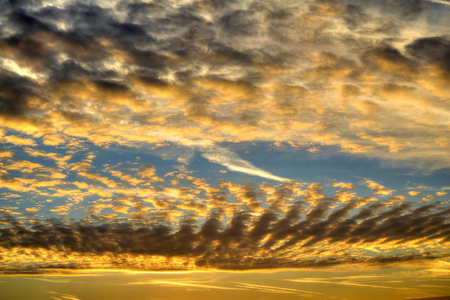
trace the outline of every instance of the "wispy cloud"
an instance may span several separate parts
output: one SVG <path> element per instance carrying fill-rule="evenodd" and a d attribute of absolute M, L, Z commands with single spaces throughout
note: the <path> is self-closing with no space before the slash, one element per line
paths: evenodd
<path fill-rule="evenodd" d="M 450 1 L 440 0 L 425 0 L 425 1 L 433 3 L 437 3 L 446 5 L 450 5 Z"/>
<path fill-rule="evenodd" d="M 70 280 L 58 279 L 52 279 L 42 278 L 30 277 L 27 279 L 42 281 L 56 283 L 67 283 L 71 282 Z M 25 278 L 27 278 L 26 276 Z"/>
<path fill-rule="evenodd" d="M 289 179 L 281 177 L 274 175 L 255 166 L 251 163 L 245 160 L 240 157 L 235 153 L 229 149 L 211 142 L 201 142 L 200 145 L 199 150 L 202 154 L 203 157 L 215 163 L 219 164 L 228 168 L 229 170 L 239 172 L 264 178 L 284 182 L 289 181 Z"/>
<path fill-rule="evenodd" d="M 182 287 L 198 288 L 203 289 L 208 289 L 229 290 L 242 290 L 242 288 L 235 287 L 231 287 L 216 285 L 204 284 L 203 281 L 172 281 L 154 280 L 150 280 L 152 281 L 136 282 L 130 282 L 125 284 L 128 285 L 145 285 L 149 284 L 158 285 L 164 285 Z"/>
<path fill-rule="evenodd" d="M 52 295 L 51 298 L 51 299 L 58 300 L 79 300 L 81 299 L 73 295 L 69 294 L 60 293 L 52 291 L 48 291 L 47 293 Z"/>
<path fill-rule="evenodd" d="M 357 281 L 358 278 L 367 279 L 367 277 L 352 277 L 350 278 L 341 277 L 337 278 L 310 278 L 292 279 L 288 279 L 288 281 L 304 283 L 330 284 L 341 285 L 351 286 L 366 287 L 378 289 L 383 289 L 404 290 L 413 290 L 416 288 L 409 288 L 401 287 L 389 286 L 374 284 L 362 283 Z"/>
<path fill-rule="evenodd" d="M 130 282 L 124 284 L 127 285 L 164 285 L 180 287 L 186 287 L 204 289 L 232 290 L 257 290 L 261 292 L 275 293 L 284 294 L 301 293 L 306 294 L 311 294 L 322 295 L 324 294 L 310 291 L 282 287 L 255 284 L 240 282 L 233 282 L 234 286 L 213 285 L 209 284 L 209 281 L 194 281 L 178 280 L 174 281 L 162 280 L 148 280 L 150 281 Z"/>
<path fill-rule="evenodd" d="M 243 288 L 258 290 L 263 292 L 278 293 L 282 294 L 287 293 L 289 294 L 294 293 L 313 294 L 320 295 L 324 295 L 321 293 L 313 292 L 309 291 L 290 288 L 279 287 L 275 286 L 262 285 L 246 283 L 239 283 L 237 282 L 236 284 L 241 287 L 245 287 Z"/>

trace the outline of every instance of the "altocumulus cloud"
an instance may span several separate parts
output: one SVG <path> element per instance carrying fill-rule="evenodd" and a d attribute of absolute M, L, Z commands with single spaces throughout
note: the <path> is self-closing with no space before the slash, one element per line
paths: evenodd
<path fill-rule="evenodd" d="M 0 54 L 2 58 L 0 124 L 15 134 L 42 137 L 49 143 L 67 143 L 70 138 L 83 138 L 101 146 L 117 143 L 133 146 L 145 142 L 156 144 L 185 139 L 212 143 L 250 141 L 312 143 L 318 146 L 332 146 L 338 151 L 390 160 L 431 170 L 450 166 L 448 157 L 449 95 L 449 63 L 448 19 L 440 1 L 384 1 L 380 3 L 336 0 L 307 2 L 245 1 L 180 1 L 160 2 L 92 1 L 87 4 L 75 1 L 47 1 L 44 6 L 38 2 L 4 1 L 1 5 L 2 32 L 0 38 Z M 239 165 L 227 162 L 228 169 L 284 180 L 244 163 Z M 208 153 L 204 155 L 217 162 L 222 160 Z"/>
<path fill-rule="evenodd" d="M 234 211 L 223 220 L 213 217 L 200 221 L 186 218 L 176 226 L 162 223 L 144 226 L 138 222 L 114 221 L 98 221 L 94 223 L 85 221 L 65 221 L 56 219 L 20 221 L 10 214 L 4 213 L 0 238 L 0 244 L 3 260 L 3 271 L 21 271 L 38 268 L 64 267 L 69 268 L 126 267 L 148 269 L 183 269 L 206 268 L 239 270 L 248 269 L 306 267 L 361 263 L 380 264 L 390 264 L 398 262 L 408 262 L 449 257 L 448 246 L 450 241 L 449 220 L 450 207 L 438 204 L 415 204 L 402 201 L 390 205 L 390 200 L 373 202 L 365 198 L 357 197 L 345 203 L 337 197 L 325 197 L 313 201 L 305 194 L 300 200 L 288 201 L 284 204 L 255 213 L 248 209 Z M 24 260 L 32 264 L 24 268 Z M 216 209 L 212 204 L 211 213 Z"/>

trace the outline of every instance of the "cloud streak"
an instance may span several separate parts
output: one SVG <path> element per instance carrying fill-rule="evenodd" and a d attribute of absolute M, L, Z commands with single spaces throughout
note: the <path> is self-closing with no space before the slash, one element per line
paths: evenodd
<path fill-rule="evenodd" d="M 255 284 L 245 283 L 237 283 L 238 286 L 241 286 L 245 288 L 250 289 L 258 290 L 263 292 L 276 293 L 282 294 L 285 293 L 291 294 L 292 293 L 298 293 L 309 294 L 322 295 L 324 294 L 320 293 L 308 291 L 296 289 L 279 287 L 275 286 L 271 286 Z"/>
<path fill-rule="evenodd" d="M 126 284 L 129 285 L 140 285 L 151 284 L 167 286 L 187 287 L 190 288 L 209 289 L 228 290 L 242 290 L 241 288 L 233 287 L 229 287 L 216 285 L 204 284 L 200 282 L 190 281 L 173 281 L 155 280 L 151 280 L 153 281 L 143 282 L 131 282 Z"/>
<path fill-rule="evenodd" d="M 295 282 L 308 283 L 314 283 L 321 284 L 325 283 L 327 284 L 344 285 L 353 286 L 364 287 L 368 287 L 378 289 L 384 289 L 405 290 L 414 290 L 414 288 L 395 287 L 382 285 L 378 285 L 363 283 L 359 283 L 355 281 L 351 280 L 342 280 L 336 281 L 320 278 L 304 278 L 300 279 L 290 279 L 289 281 Z"/>
<path fill-rule="evenodd" d="M 264 178 L 277 181 L 284 182 L 289 181 L 289 179 L 277 176 L 274 175 L 255 166 L 249 162 L 241 158 L 235 153 L 231 151 L 231 150 L 213 143 L 205 142 L 207 143 L 200 143 L 201 147 L 199 149 L 202 154 L 202 156 L 210 161 L 226 167 L 228 170 L 233 171 L 239 172 Z"/>
<path fill-rule="evenodd" d="M 450 2 L 449 1 L 441 0 L 425 0 L 428 2 L 441 4 L 446 5 L 450 5 Z"/>

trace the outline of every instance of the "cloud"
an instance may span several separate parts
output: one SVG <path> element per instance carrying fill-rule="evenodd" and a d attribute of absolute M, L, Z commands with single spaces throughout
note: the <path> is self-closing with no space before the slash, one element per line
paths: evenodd
<path fill-rule="evenodd" d="M 35 280 L 48 282 L 57 283 L 67 283 L 71 282 L 70 280 L 56 279 L 39 278 L 30 278 L 28 279 Z"/>
<path fill-rule="evenodd" d="M 102 146 L 118 142 L 132 146 L 169 141 L 183 138 L 208 140 L 214 143 L 248 141 L 312 143 L 311 152 L 319 146 L 332 146 L 338 151 L 397 162 L 431 170 L 450 166 L 441 138 L 447 134 L 449 108 L 444 100 L 448 98 L 448 42 L 446 22 L 434 6 L 424 1 L 385 1 L 381 4 L 349 1 L 289 3 L 244 1 L 239 5 L 200 4 L 193 2 L 172 6 L 140 2 L 118 3 L 93 2 L 89 5 L 66 2 L 45 6 L 38 4 L 4 3 L 1 16 L 6 28 L 0 42 L 3 76 L 0 88 L 0 124 L 5 128 L 44 137 L 44 144 L 59 145 L 70 138 L 85 139 Z M 225 150 L 217 150 L 214 155 L 208 150 L 203 154 L 233 170 L 280 181 L 285 179 L 244 163 L 235 157 L 224 160 Z M 415 131 L 414 138 L 405 133 Z"/>
<path fill-rule="evenodd" d="M 12 144 L 16 146 L 36 146 L 37 144 L 34 140 L 26 138 L 22 138 L 18 136 L 5 136 L 4 139 L 6 143 L 8 143 Z"/>
<path fill-rule="evenodd" d="M 322 293 L 312 292 L 303 290 L 273 286 L 262 285 L 245 283 L 237 283 L 237 285 L 245 288 L 250 289 L 258 290 L 264 292 L 274 293 L 281 294 L 290 294 L 294 293 L 311 294 L 323 295 Z"/>
<path fill-rule="evenodd" d="M 450 2 L 449 1 L 441 0 L 425 0 L 428 2 L 441 4 L 446 5 L 450 5 Z"/>
<path fill-rule="evenodd" d="M 193 281 L 173 281 L 155 280 L 151 280 L 153 281 L 143 282 L 131 282 L 126 284 L 129 285 L 139 285 L 152 284 L 159 285 L 184 287 L 193 288 L 208 289 L 229 290 L 242 290 L 242 288 L 235 287 L 231 287 L 215 285 L 205 284 L 201 282 Z"/>
<path fill-rule="evenodd" d="M 330 184 L 294 182 L 255 165 L 223 145 L 242 142 L 309 146 L 310 155 L 318 155 L 317 149 L 388 162 L 390 166 L 407 165 L 429 172 L 450 167 L 447 138 L 450 129 L 449 48 L 447 5 L 434 5 L 429 1 L 245 1 L 239 3 L 218 1 L 207 2 L 187 1 L 168 4 L 138 2 L 92 1 L 88 4 L 69 1 L 53 1 L 50 6 L 36 2 L 12 1 L 0 3 L 2 30 L 0 37 L 0 131 L 6 150 L 1 152 L 0 184 L 10 193 L 4 206 L 0 240 L 6 270 L 17 268 L 43 268 L 51 266 L 69 268 L 124 267 L 150 269 L 191 269 L 195 268 L 250 269 L 319 266 L 356 263 L 391 264 L 449 257 L 448 209 L 443 191 L 423 196 L 424 204 L 413 203 L 408 196 L 418 196 L 418 188 L 405 195 L 370 179 L 363 179 L 371 194 L 361 194 L 357 186 L 346 184 Z M 243 185 L 222 180 L 215 186 L 193 175 L 187 165 L 174 167 L 164 175 L 152 165 L 126 162 L 111 166 L 88 151 L 102 151 L 115 147 L 160 155 L 165 159 L 189 158 L 197 150 L 209 161 L 233 171 L 274 181 L 281 184 Z M 165 151 L 171 147 L 186 147 L 188 151 Z"/>
<path fill-rule="evenodd" d="M 69 294 L 65 294 L 52 291 L 48 291 L 47 293 L 53 296 L 50 297 L 55 300 L 80 300 L 79 298 L 73 295 Z"/>
<path fill-rule="evenodd" d="M 203 154 L 201 155 L 210 161 L 226 167 L 231 171 L 239 172 L 264 178 L 282 182 L 289 181 L 289 179 L 277 176 L 274 175 L 268 172 L 256 167 L 249 162 L 242 159 L 236 154 L 230 150 L 224 147 L 208 142 L 199 143 L 200 146 L 199 151 Z"/>
<path fill-rule="evenodd" d="M 289 279 L 289 281 L 305 283 L 316 283 L 321 284 L 325 283 L 327 284 L 346 285 L 350 286 L 367 287 L 378 289 L 384 289 L 405 290 L 414 290 L 414 288 L 408 288 L 391 286 L 379 285 L 370 284 L 364 283 L 360 283 L 356 281 L 352 278 L 348 278 L 351 280 L 346 280 L 346 278 L 339 278 L 339 280 L 333 280 L 335 278 L 331 278 L 332 280 L 322 278 L 303 278 L 301 279 Z"/>
<path fill-rule="evenodd" d="M 293 294 L 297 293 L 304 294 L 311 294 L 324 295 L 320 293 L 296 289 L 273 286 L 254 284 L 247 283 L 241 282 L 233 282 L 234 286 L 211 285 L 208 281 L 192 281 L 178 280 L 174 281 L 158 280 L 149 280 L 151 281 L 135 282 L 129 282 L 124 285 L 146 285 L 150 284 L 155 285 L 182 287 L 191 288 L 201 289 L 232 290 L 256 290 L 261 292 L 281 294 Z"/>
<path fill-rule="evenodd" d="M 370 189 L 374 192 L 372 193 L 383 195 L 391 195 L 396 190 L 390 190 L 386 188 L 382 185 L 373 181 L 368 179 L 364 179 L 369 189 Z"/>
<path fill-rule="evenodd" d="M 216 206 L 213 196 L 202 209 L 202 214 L 220 216 L 215 209 L 228 206 L 232 207 L 222 220 L 215 217 L 209 217 L 200 222 L 185 217 L 172 225 L 165 223 L 177 218 L 176 209 L 170 208 L 166 211 L 171 216 L 161 222 L 148 223 L 165 210 L 150 214 L 141 214 L 134 222 L 111 220 L 98 218 L 93 222 L 87 219 L 76 222 L 68 222 L 63 219 L 18 221 L 12 215 L 17 209 L 3 211 L 3 227 L 0 231 L 0 246 L 4 254 L 4 270 L 13 269 L 23 258 L 32 263 L 33 267 L 75 266 L 81 268 L 127 267 L 146 269 L 186 269 L 207 268 L 240 270 L 274 268 L 295 268 L 359 263 L 379 265 L 443 259 L 450 255 L 444 246 L 450 242 L 447 215 L 450 209 L 443 204 L 413 204 L 403 200 L 395 202 L 373 202 L 358 196 L 347 202 L 342 202 L 339 197 L 322 197 L 310 203 L 307 192 L 298 200 L 278 201 L 278 205 L 260 204 L 260 210 L 253 210 L 247 206 L 257 194 L 252 195 L 253 191 L 245 188 L 229 185 L 228 189 L 235 189 L 226 197 L 238 196 L 243 203 L 242 207 L 221 202 Z M 123 213 L 133 216 L 129 204 L 145 213 L 143 203 L 120 201 L 111 204 L 128 209 Z M 291 183 L 283 183 L 278 189 L 285 189 L 283 196 L 289 198 L 289 192 L 298 189 Z M 74 204 L 55 207 L 55 212 L 67 213 Z M 48 251 L 54 259 L 45 261 L 38 255 L 39 251 Z M 170 203 L 175 207 L 189 207 L 181 201 Z M 26 251 L 18 257 L 14 254 L 18 248 Z M 64 257 L 68 255 L 72 257 L 69 266 Z"/>

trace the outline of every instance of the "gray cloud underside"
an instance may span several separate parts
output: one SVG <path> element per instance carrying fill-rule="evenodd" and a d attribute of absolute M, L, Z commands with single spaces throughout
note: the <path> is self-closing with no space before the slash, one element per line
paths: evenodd
<path fill-rule="evenodd" d="M 32 221 L 28 224 L 17 220 L 12 216 L 7 214 L 3 216 L 2 223 L 6 225 L 0 231 L 0 247 L 4 249 L 47 249 L 69 255 L 75 253 L 90 255 L 101 255 L 106 254 L 119 257 L 123 255 L 159 255 L 167 258 L 178 257 L 194 260 L 196 267 L 230 269 L 294 268 L 355 263 L 385 264 L 446 257 L 450 255 L 447 247 L 450 242 L 450 223 L 448 218 L 450 208 L 433 204 L 419 206 L 405 203 L 389 208 L 380 203 L 368 204 L 357 210 L 358 202 L 354 200 L 335 209 L 330 209 L 331 203 L 330 199 L 322 201 L 314 208 L 304 212 L 301 202 L 293 203 L 290 209 L 284 213 L 268 210 L 258 214 L 238 210 L 227 223 L 211 217 L 198 225 L 193 219 L 187 219 L 177 228 L 166 225 L 143 226 L 136 223 L 116 222 L 91 224 L 80 222 L 68 223 L 63 220 Z M 409 254 L 394 254 L 391 250 L 406 244 L 413 245 L 420 252 Z M 381 247 L 386 249 L 383 254 L 370 254 L 363 252 L 365 248 Z M 427 244 L 440 244 L 442 248 L 426 249 Z M 85 265 L 71 266 L 62 262 L 60 267 L 88 267 Z M 29 268 L 38 267 L 52 267 L 44 264 L 40 265 L 31 264 Z M 125 266 L 118 263 L 117 267 L 128 267 L 145 268 L 145 266 Z M 18 267 L 5 265 L 3 269 Z M 352 253 L 346 251 L 351 249 Z"/>
<path fill-rule="evenodd" d="M 0 5 L 1 34 L 0 47 L 13 50 L 17 57 L 3 59 L 0 80 L 0 114 L 8 116 L 34 116 L 36 123 L 46 123 L 38 117 L 46 112 L 30 108 L 29 98 L 37 96 L 53 104 L 47 92 L 60 85 L 70 82 L 89 83 L 105 93 L 134 93 L 141 96 L 142 90 L 131 83 L 137 81 L 163 88 L 176 88 L 186 92 L 187 102 L 165 122 L 169 125 L 184 126 L 202 118 L 235 125 L 268 129 L 259 139 L 283 139 L 284 130 L 268 128 L 271 124 L 262 108 L 251 104 L 261 98 L 258 90 L 268 85 L 277 84 L 303 91 L 296 96 L 274 92 L 268 111 L 276 111 L 278 120 L 299 120 L 313 124 L 323 136 L 337 131 L 342 139 L 353 141 L 340 147 L 344 150 L 400 161 L 412 161 L 414 165 L 433 169 L 450 166 L 445 146 L 448 140 L 438 140 L 447 133 L 449 124 L 448 91 L 419 86 L 414 75 L 431 67 L 435 77 L 423 79 L 447 86 L 450 69 L 450 43 L 447 35 L 449 24 L 446 11 L 433 8 L 428 1 L 399 1 L 366 2 L 350 1 L 317 1 L 310 5 L 301 1 L 224 1 L 182 2 L 94 1 L 89 4 L 73 1 L 49 1 L 45 7 L 38 2 L 4 1 Z M 217 84 L 238 85 L 246 90 L 226 110 L 211 103 L 209 99 L 219 97 L 220 92 L 200 87 L 197 80 L 209 80 Z M 91 121 L 93 130 L 102 119 L 77 109 L 74 103 L 82 101 L 69 93 L 62 103 L 52 106 L 68 120 Z M 358 108 L 370 116 L 364 118 L 386 125 L 377 131 L 371 126 L 350 130 L 354 124 L 345 120 L 360 119 Z M 408 93 L 418 100 L 391 108 L 396 93 Z M 287 140 L 310 141 L 309 136 L 318 132 L 295 131 Z M 405 152 L 387 152 L 385 148 L 393 137 Z M 327 102 L 336 101 L 341 97 L 354 108 L 346 111 Z M 125 66 L 117 67 L 116 51 L 128 56 Z M 366 90 L 364 78 L 375 76 L 378 83 Z M 223 140 L 233 141 L 237 137 L 221 132 Z M 205 125 L 203 134 L 208 138 L 211 129 Z M 377 135 L 388 136 L 388 142 L 377 139 Z M 321 101 L 324 106 L 318 108 L 312 104 Z M 369 133 L 360 139 L 363 128 Z M 144 123 L 142 116 L 133 121 Z M 297 125 L 284 124 L 291 130 Z M 339 140 L 328 142 L 339 146 Z M 307 98 L 316 95 L 322 100 Z M 333 90 L 337 83 L 343 87 Z"/>

